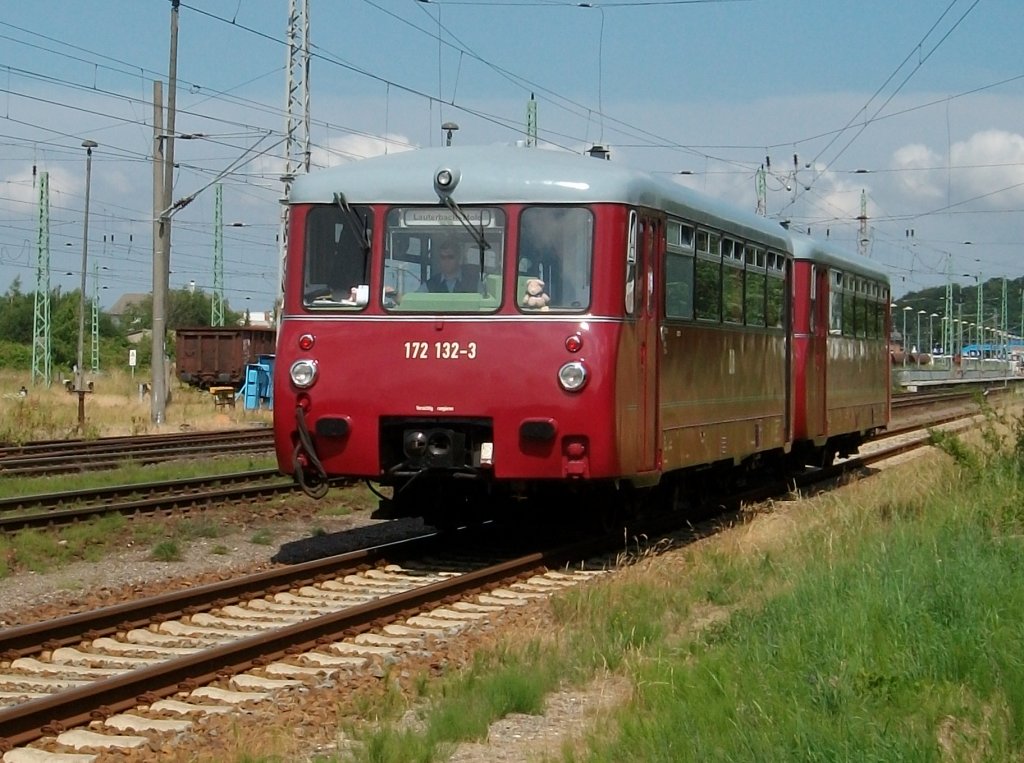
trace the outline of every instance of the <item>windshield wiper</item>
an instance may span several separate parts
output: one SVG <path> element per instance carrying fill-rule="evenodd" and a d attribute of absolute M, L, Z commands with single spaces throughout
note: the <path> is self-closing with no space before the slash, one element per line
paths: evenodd
<path fill-rule="evenodd" d="M 461 208 L 448 194 L 441 198 L 445 205 L 449 208 L 460 223 L 472 236 L 479 249 L 480 282 L 482 296 L 488 297 L 485 274 L 485 251 L 492 248 L 484 237 L 482 216 L 479 230 L 475 227 Z"/>
<path fill-rule="evenodd" d="M 371 246 L 365 222 L 350 206 L 343 193 L 337 191 L 334 195 L 334 201 L 347 217 L 355 230 L 364 255 L 368 255 L 370 251 Z"/>

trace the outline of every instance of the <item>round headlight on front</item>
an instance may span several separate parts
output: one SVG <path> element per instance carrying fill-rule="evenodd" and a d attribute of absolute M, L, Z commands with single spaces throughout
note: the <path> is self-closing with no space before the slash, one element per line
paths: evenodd
<path fill-rule="evenodd" d="M 587 372 L 585 367 L 582 362 L 574 361 L 564 365 L 559 369 L 558 376 L 561 386 L 567 391 L 573 392 L 581 390 L 584 386 L 587 380 Z"/>
<path fill-rule="evenodd" d="M 458 184 L 460 179 L 460 170 L 445 167 L 441 167 L 436 171 L 433 179 L 435 191 L 442 200 L 450 196 Z"/>
<path fill-rule="evenodd" d="M 310 387 L 316 381 L 318 370 L 318 363 L 314 360 L 303 359 L 294 362 L 290 368 L 290 377 L 292 382 L 296 387 L 304 389 Z"/>

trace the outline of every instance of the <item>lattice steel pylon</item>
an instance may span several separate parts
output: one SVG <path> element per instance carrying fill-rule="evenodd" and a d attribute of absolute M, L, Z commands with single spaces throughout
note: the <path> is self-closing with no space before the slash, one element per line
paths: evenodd
<path fill-rule="evenodd" d="M 764 165 L 761 165 L 755 175 L 756 196 L 757 200 L 756 205 L 756 213 L 761 216 L 767 216 L 767 199 L 766 176 L 766 171 Z"/>
<path fill-rule="evenodd" d="M 866 257 L 870 256 L 870 241 L 868 223 L 866 192 L 862 189 L 860 204 L 860 215 L 858 216 L 859 226 L 858 249 L 861 256 Z"/>
<path fill-rule="evenodd" d="M 210 325 L 216 327 L 224 325 L 224 296 L 223 273 L 223 187 L 218 183 L 215 187 L 214 255 L 213 262 L 213 292 L 211 300 L 211 320 Z"/>
<path fill-rule="evenodd" d="M 955 347 L 954 336 L 954 307 L 952 273 L 952 254 L 947 252 L 945 268 L 945 277 L 946 281 L 944 305 L 943 330 L 943 340 L 942 353 L 951 358 L 955 354 L 960 352 L 959 348 Z"/>
<path fill-rule="evenodd" d="M 527 107 L 527 130 L 526 145 L 534 148 L 537 144 L 537 103 L 532 92 Z"/>
<path fill-rule="evenodd" d="M 99 276 L 99 266 L 93 263 L 93 290 L 91 306 L 91 371 L 96 374 L 99 370 L 99 295 L 100 291 Z"/>
<path fill-rule="evenodd" d="M 49 209 L 48 172 L 42 172 L 40 176 L 39 191 L 39 212 L 37 238 L 37 257 L 33 320 L 33 339 L 31 381 L 33 385 L 41 382 L 48 386 L 51 382 L 51 352 L 49 242 Z"/>
<path fill-rule="evenodd" d="M 309 0 L 289 0 L 289 12 L 287 38 L 286 82 L 285 165 L 282 176 L 283 188 L 279 242 L 278 294 L 275 305 L 275 320 L 279 327 L 280 322 L 284 290 L 285 264 L 287 254 L 289 210 L 288 204 L 292 182 L 299 172 L 308 172 L 310 165 L 310 108 L 309 91 L 310 54 L 309 33 L 310 27 Z"/>
<path fill-rule="evenodd" d="M 998 328 L 1000 341 L 1001 353 L 1001 357 L 1004 359 L 1008 358 L 1008 344 L 1007 335 L 1009 330 L 1008 319 L 1008 300 L 1007 279 L 1003 275 L 1002 282 L 1001 307 L 1000 319 Z"/>

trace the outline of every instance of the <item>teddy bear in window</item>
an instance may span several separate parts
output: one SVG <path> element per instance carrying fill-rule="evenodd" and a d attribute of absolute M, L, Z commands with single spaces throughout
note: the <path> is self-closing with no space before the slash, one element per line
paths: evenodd
<path fill-rule="evenodd" d="M 531 278 L 527 280 L 525 292 L 521 299 L 521 303 L 525 308 L 545 311 L 549 309 L 548 306 L 550 299 L 549 295 L 545 292 L 545 285 L 544 281 L 538 278 Z"/>

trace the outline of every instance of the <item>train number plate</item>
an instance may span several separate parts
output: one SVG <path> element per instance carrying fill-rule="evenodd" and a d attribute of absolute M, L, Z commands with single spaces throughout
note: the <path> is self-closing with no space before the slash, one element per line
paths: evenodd
<path fill-rule="evenodd" d="M 452 360 L 463 359 L 475 359 L 477 355 L 477 344 L 473 342 L 464 343 L 447 341 L 440 341 L 431 343 L 423 341 L 404 342 L 405 359 L 415 360 L 430 359 Z"/>

